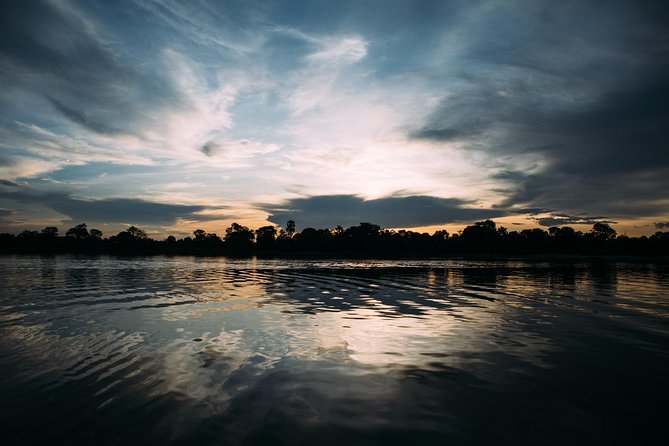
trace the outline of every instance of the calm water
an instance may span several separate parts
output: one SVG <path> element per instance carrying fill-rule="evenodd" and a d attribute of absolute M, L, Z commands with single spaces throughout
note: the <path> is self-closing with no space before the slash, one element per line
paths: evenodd
<path fill-rule="evenodd" d="M 55 257 L 0 257 L 0 427 L 4 444 L 422 444 L 665 444 L 669 397 L 669 264 L 443 260 L 439 261 L 292 261 L 157 257 L 141 259 Z"/>

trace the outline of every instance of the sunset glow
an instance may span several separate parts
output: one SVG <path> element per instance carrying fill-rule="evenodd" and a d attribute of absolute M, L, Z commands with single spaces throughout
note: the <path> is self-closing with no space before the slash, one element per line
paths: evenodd
<path fill-rule="evenodd" d="M 134 223 L 153 235 L 186 234 L 198 228 L 221 233 L 234 221 L 253 227 L 295 220 L 300 228 L 346 226 L 369 220 L 387 228 L 458 229 L 489 217 L 512 229 L 561 224 L 587 229 L 596 221 L 610 222 L 621 234 L 650 234 L 669 222 L 669 159 L 663 134 L 667 127 L 667 41 L 660 20 L 654 21 L 653 7 L 618 1 L 604 9 L 578 2 L 362 2 L 230 2 L 147 0 L 120 3 L 47 0 L 38 2 L 9 2 L 2 7 L 3 40 L 0 46 L 0 231 L 12 233 L 52 225 L 64 228 L 84 221 L 110 235 Z"/>

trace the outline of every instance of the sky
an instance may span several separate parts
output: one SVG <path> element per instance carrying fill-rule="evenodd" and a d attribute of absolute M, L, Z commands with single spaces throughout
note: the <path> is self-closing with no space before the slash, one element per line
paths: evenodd
<path fill-rule="evenodd" d="M 669 2 L 638 0 L 490 1 L 313 1 L 29 0 L 0 2 L 0 233 L 57 226 L 63 231 L 83 221 L 110 236 L 132 224 L 155 236 L 188 234 L 197 228 L 221 234 L 233 221 L 255 228 L 295 220 L 298 227 L 330 228 L 372 222 L 387 228 L 446 229 L 453 231 L 488 217 L 511 229 L 565 225 L 586 230 L 600 220 L 629 235 L 650 234 L 669 227 Z"/>

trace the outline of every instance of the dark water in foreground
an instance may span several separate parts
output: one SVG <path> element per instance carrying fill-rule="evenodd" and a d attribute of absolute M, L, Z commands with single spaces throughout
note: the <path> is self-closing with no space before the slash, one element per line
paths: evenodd
<path fill-rule="evenodd" d="M 2 444 L 408 444 L 666 444 L 669 397 L 669 264 L 497 261 L 293 261 L 174 258 L 129 259 L 58 257 L 0 257 L 0 432 Z"/>

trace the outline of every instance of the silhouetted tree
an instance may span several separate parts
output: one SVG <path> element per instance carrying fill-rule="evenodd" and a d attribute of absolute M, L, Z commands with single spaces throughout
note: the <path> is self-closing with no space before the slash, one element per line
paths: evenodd
<path fill-rule="evenodd" d="M 299 250 L 307 252 L 327 252 L 333 250 L 332 241 L 332 233 L 327 229 L 304 228 L 299 234 L 294 235 Z"/>
<path fill-rule="evenodd" d="M 572 239 L 575 235 L 574 229 L 568 226 L 563 227 L 550 227 L 548 230 L 549 235 L 556 238 L 564 240 L 568 239 Z"/>
<path fill-rule="evenodd" d="M 347 229 L 341 234 L 340 239 L 343 241 L 345 249 L 352 251 L 368 251 L 373 250 L 378 247 L 378 241 L 381 229 L 379 225 L 363 222 L 362 222 L 357 226 L 352 226 Z"/>
<path fill-rule="evenodd" d="M 78 239 L 84 239 L 89 237 L 89 232 L 86 223 L 82 223 L 71 228 L 66 231 L 66 237 L 70 237 Z"/>
<path fill-rule="evenodd" d="M 18 239 L 24 242 L 37 242 L 39 239 L 40 234 L 36 231 L 32 230 L 25 230 L 18 234 L 17 239 Z"/>
<path fill-rule="evenodd" d="M 613 240 L 616 236 L 616 231 L 607 224 L 599 222 L 593 225 L 591 232 L 597 239 L 602 240 Z"/>
<path fill-rule="evenodd" d="M 57 227 L 53 226 L 48 226 L 41 230 L 41 236 L 47 239 L 52 239 L 57 237 L 59 231 Z"/>
<path fill-rule="evenodd" d="M 235 222 L 230 227 L 226 229 L 226 234 L 224 238 L 225 245 L 228 249 L 235 250 L 249 250 L 252 246 L 254 238 L 254 232 L 247 227 L 241 225 Z"/>
<path fill-rule="evenodd" d="M 272 226 L 264 226 L 259 228 L 255 231 L 256 235 L 256 243 L 259 249 L 272 249 L 276 241 L 277 231 L 276 227 Z"/>
<path fill-rule="evenodd" d="M 16 238 L 13 234 L 5 233 L 0 233 L 0 251 L 7 252 L 11 252 L 15 250 L 17 246 L 17 242 Z"/>
<path fill-rule="evenodd" d="M 654 240 L 663 241 L 669 241 L 669 232 L 664 232 L 658 231 L 651 236 L 650 239 Z"/>
<path fill-rule="evenodd" d="M 146 240 L 148 237 L 145 231 L 134 226 L 130 226 L 127 230 L 128 233 L 136 240 Z"/>
<path fill-rule="evenodd" d="M 433 243 L 434 249 L 437 253 L 445 253 L 448 249 L 449 235 L 448 231 L 444 230 L 438 230 L 434 232 L 431 238 Z"/>
<path fill-rule="evenodd" d="M 576 252 L 577 246 L 577 234 L 575 230 L 567 225 L 563 227 L 551 227 L 548 229 L 548 233 L 551 240 L 551 251 L 561 253 L 572 253 Z"/>
<path fill-rule="evenodd" d="M 275 243 L 275 248 L 280 251 L 285 252 L 292 252 L 295 248 L 295 241 L 284 229 L 280 229 L 276 238 Z"/>
<path fill-rule="evenodd" d="M 222 243 L 222 239 L 215 233 L 207 233 L 205 239 L 206 242 L 210 244 Z"/>
<path fill-rule="evenodd" d="M 296 225 L 295 221 L 289 219 L 286 225 L 286 233 L 287 233 L 289 237 L 293 237 L 296 231 Z"/>
<path fill-rule="evenodd" d="M 521 234 L 523 251 L 528 252 L 544 252 L 547 248 L 550 235 L 542 229 L 538 228 L 533 228 L 529 229 L 522 230 L 520 234 Z"/>
<path fill-rule="evenodd" d="M 461 238 L 462 242 L 470 249 L 478 251 L 487 252 L 494 251 L 497 242 L 499 237 L 495 222 L 490 220 L 476 222 L 474 225 L 468 226 L 462 231 Z"/>
<path fill-rule="evenodd" d="M 220 237 L 215 233 L 207 233 L 201 229 L 197 229 L 193 232 L 195 239 L 194 237 L 194 241 L 197 246 L 197 250 L 200 251 L 205 250 L 210 252 L 220 247 L 222 241 Z"/>
<path fill-rule="evenodd" d="M 444 230 L 437 231 L 432 235 L 405 230 L 388 230 L 371 223 L 363 223 L 348 228 L 322 229 L 306 228 L 299 233 L 290 234 L 273 226 L 264 226 L 254 231 L 235 222 L 226 231 L 225 242 L 215 234 L 199 229 L 193 232 L 195 240 L 188 236 L 178 241 L 173 235 L 162 241 L 151 240 L 144 231 L 134 226 L 107 239 L 102 239 L 102 232 L 96 229 L 88 229 L 85 223 L 70 228 L 64 237 L 59 237 L 57 227 L 46 227 L 41 232 L 26 230 L 15 236 L 11 234 L 0 234 L 0 252 L 66 252 L 125 253 L 216 254 L 225 252 L 250 253 L 255 249 L 260 252 L 330 254 L 356 254 L 375 256 L 421 256 L 469 253 L 497 253 L 502 254 L 543 253 L 669 255 L 669 232 L 657 232 L 650 237 L 638 237 L 616 236 L 615 230 L 605 223 L 595 224 L 590 232 L 584 234 L 569 227 L 534 228 L 521 231 L 507 231 L 490 219 L 468 226 L 458 234 L 449 234 Z M 294 231 L 294 221 L 289 226 Z"/>
<path fill-rule="evenodd" d="M 142 230 L 134 226 L 130 226 L 127 230 L 120 232 L 115 236 L 109 239 L 113 243 L 119 245 L 125 249 L 132 246 L 140 247 L 146 244 L 149 240 L 147 234 Z"/>
<path fill-rule="evenodd" d="M 58 235 L 59 231 L 57 227 L 53 226 L 48 226 L 43 228 L 39 234 L 39 242 L 35 242 L 35 245 L 40 247 L 42 250 L 51 252 L 57 249 L 57 247 L 60 242 Z"/>

